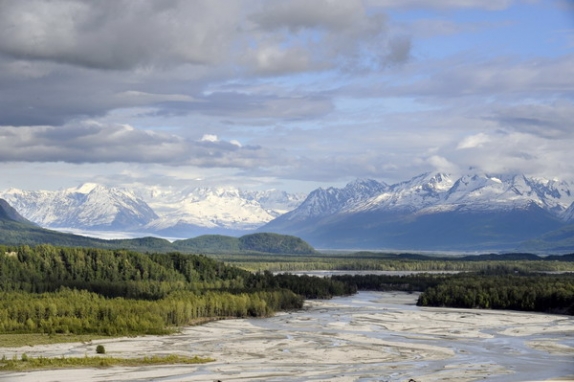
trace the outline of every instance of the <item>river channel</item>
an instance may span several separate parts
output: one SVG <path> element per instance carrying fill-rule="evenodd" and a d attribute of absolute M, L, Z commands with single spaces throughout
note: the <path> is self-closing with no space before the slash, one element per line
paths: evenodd
<path fill-rule="evenodd" d="M 574 380 L 574 317 L 506 311 L 424 308 L 416 307 L 417 294 L 372 292 L 361 292 L 353 296 L 308 302 L 304 310 L 279 314 L 271 318 L 227 320 L 183 329 L 181 333 L 168 336 L 149 336 L 95 341 L 87 344 L 63 344 L 33 347 L 24 349 L 29 356 L 94 356 L 96 344 L 104 344 L 108 355 L 122 357 L 169 354 L 210 357 L 217 361 L 203 365 L 69 370 L 0 374 L 0 381 L 20 382 L 133 381 L 144 382 L 179 381 L 405 381 L 430 382 L 435 381 L 519 381 Z M 23 349 L 7 349 L 8 353 L 22 354 Z"/>

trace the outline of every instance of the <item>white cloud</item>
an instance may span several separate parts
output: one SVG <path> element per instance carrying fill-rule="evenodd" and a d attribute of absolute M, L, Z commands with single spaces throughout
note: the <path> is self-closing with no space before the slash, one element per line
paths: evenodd
<path fill-rule="evenodd" d="M 456 146 L 457 150 L 481 147 L 485 144 L 490 142 L 491 138 L 487 134 L 483 133 L 478 133 L 478 134 L 466 137 Z"/>
<path fill-rule="evenodd" d="M 428 158 L 428 163 L 435 168 L 436 171 L 450 174 L 453 173 L 455 174 L 460 172 L 459 167 L 445 158 L 438 155 L 434 155 Z"/>
<path fill-rule="evenodd" d="M 184 173 L 195 174 L 191 180 L 199 177 L 289 179 L 336 182 L 361 176 L 396 181 L 428 171 L 473 167 L 492 173 L 507 170 L 561 176 L 573 172 L 570 155 L 574 132 L 574 56 L 564 44 L 563 32 L 551 34 L 555 40 L 516 40 L 538 17 L 531 10 L 542 11 L 555 7 L 536 2 L 521 9 L 522 1 L 426 0 L 304 0 L 266 1 L 262 0 L 134 1 L 29 0 L 0 2 L 0 162 L 88 166 L 90 175 L 99 163 L 104 173 L 127 164 L 145 174 L 148 167 L 159 166 L 172 178 Z M 504 49 L 490 51 L 493 35 Z M 563 25 L 543 24 L 558 31 L 571 30 Z M 553 18 L 551 13 L 539 18 L 541 22 Z M 531 19 L 508 22 L 529 14 Z"/>
<path fill-rule="evenodd" d="M 205 142 L 218 142 L 219 140 L 217 136 L 217 135 L 208 134 L 204 134 L 201 139 L 200 141 Z"/>

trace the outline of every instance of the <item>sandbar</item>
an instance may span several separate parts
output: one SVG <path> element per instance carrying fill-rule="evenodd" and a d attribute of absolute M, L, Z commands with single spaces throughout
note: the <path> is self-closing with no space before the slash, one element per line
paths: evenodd
<path fill-rule="evenodd" d="M 415 306 L 417 294 L 378 292 L 361 292 L 356 295 L 328 300 L 307 301 L 304 310 L 281 313 L 265 319 L 237 319 L 211 322 L 203 325 L 183 328 L 180 333 L 166 336 L 147 336 L 106 339 L 85 343 L 72 343 L 16 348 L 0 348 L 0 354 L 9 357 L 25 353 L 30 357 L 71 357 L 96 356 L 95 347 L 100 344 L 105 346 L 107 356 L 126 358 L 173 354 L 214 358 L 215 362 L 198 365 L 181 365 L 87 369 L 66 369 L 0 373 L 0 382 L 41 382 L 206 381 L 333 381 L 340 382 L 363 381 L 408 381 L 412 379 L 418 382 L 453 381 L 519 381 L 574 380 L 574 318 L 569 316 L 503 311 L 438 308 L 422 308 Z"/>

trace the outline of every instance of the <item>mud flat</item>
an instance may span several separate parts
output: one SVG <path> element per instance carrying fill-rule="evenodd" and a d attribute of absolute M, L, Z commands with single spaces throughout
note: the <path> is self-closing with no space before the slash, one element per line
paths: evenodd
<path fill-rule="evenodd" d="M 574 317 L 503 311 L 421 308 L 415 306 L 417 294 L 366 292 L 353 296 L 324 301 L 310 301 L 303 311 L 282 314 L 266 319 L 247 319 L 220 321 L 183 329 L 180 334 L 167 336 L 151 336 L 102 340 L 87 344 L 80 343 L 1 349 L 0 354 L 10 357 L 24 353 L 31 357 L 94 356 L 97 344 L 105 345 L 107 355 L 118 357 L 137 357 L 166 354 L 175 354 L 215 358 L 215 362 L 199 365 L 179 365 L 144 367 L 120 367 L 96 369 L 77 369 L 0 373 L 0 381 L 12 382 L 145 381 L 332 381 L 336 382 L 359 381 L 406 381 L 413 379 L 420 382 L 443 381 L 515 381 L 574 380 Z"/>

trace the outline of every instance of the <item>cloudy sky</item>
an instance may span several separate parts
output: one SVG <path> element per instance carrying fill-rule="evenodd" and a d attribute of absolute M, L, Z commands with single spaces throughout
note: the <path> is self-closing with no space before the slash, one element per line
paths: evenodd
<path fill-rule="evenodd" d="M 372 178 L 392 183 L 432 170 L 458 174 L 472 172 L 515 173 L 574 180 L 574 2 L 567 0 L 171 0 L 146 1 L 0 0 L 0 188 L 57 189 L 92 181 L 112 186 L 158 186 L 233 185 L 248 189 L 277 188 L 305 193 L 319 186 L 341 185 L 355 178 Z"/>

